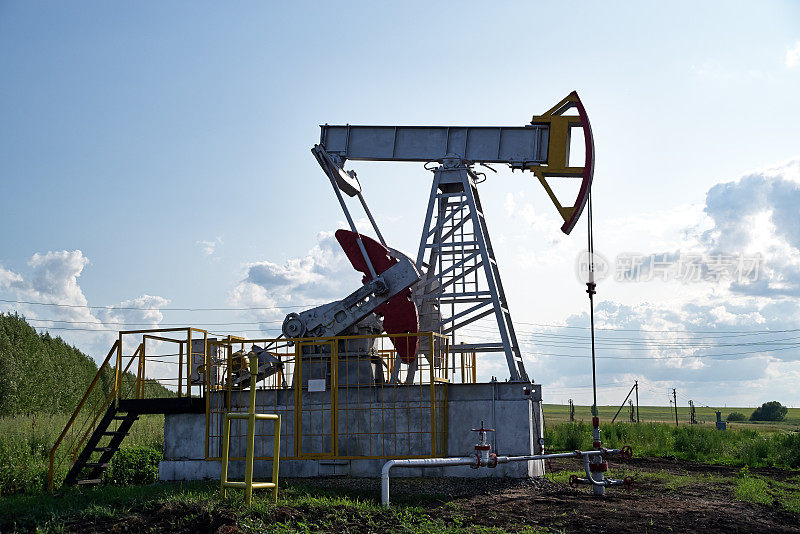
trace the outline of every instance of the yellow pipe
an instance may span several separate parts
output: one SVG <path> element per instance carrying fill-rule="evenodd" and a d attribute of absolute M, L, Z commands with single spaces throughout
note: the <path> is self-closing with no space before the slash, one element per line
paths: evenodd
<path fill-rule="evenodd" d="M 223 439 L 223 457 L 221 467 L 221 494 L 224 499 L 226 496 L 226 486 L 229 484 L 227 478 L 229 455 L 230 425 L 231 425 L 230 418 L 226 417 L 224 422 Z"/>
<path fill-rule="evenodd" d="M 279 463 L 280 447 L 281 425 L 281 417 L 278 413 L 274 428 L 273 441 L 273 459 L 272 474 L 273 494 L 273 501 L 277 504 L 278 496 L 278 485 Z"/>
<path fill-rule="evenodd" d="M 253 485 L 253 466 L 254 446 L 256 395 L 256 381 L 258 369 L 258 358 L 253 356 L 250 360 L 250 382 L 249 405 L 248 432 L 245 471 L 245 499 L 247 506 L 251 506 Z"/>
<path fill-rule="evenodd" d="M 187 397 L 191 398 L 191 369 L 193 362 L 192 334 L 192 328 L 186 329 L 187 333 L 187 351 L 188 355 L 187 362 Z"/>

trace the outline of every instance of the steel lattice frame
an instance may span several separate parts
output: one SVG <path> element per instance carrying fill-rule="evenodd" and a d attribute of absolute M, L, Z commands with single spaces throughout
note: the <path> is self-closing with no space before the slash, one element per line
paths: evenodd
<path fill-rule="evenodd" d="M 421 312 L 421 329 L 442 333 L 451 337 L 451 352 L 504 352 L 512 381 L 528 381 L 528 377 L 521 354 L 476 186 L 476 175 L 461 160 L 448 160 L 434 171 L 434 178 L 417 258 L 423 276 L 415 292 L 415 299 Z M 494 313 L 501 342 L 454 344 L 454 335 L 457 330 Z"/>

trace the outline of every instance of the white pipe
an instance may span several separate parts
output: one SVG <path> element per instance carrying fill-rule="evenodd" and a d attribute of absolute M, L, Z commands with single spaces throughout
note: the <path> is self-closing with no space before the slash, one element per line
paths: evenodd
<path fill-rule="evenodd" d="M 606 450 L 576 451 L 570 452 L 520 456 L 497 456 L 497 463 L 505 463 L 517 461 L 526 461 L 541 460 L 563 458 L 574 458 L 589 457 L 604 454 L 615 454 L 621 452 L 616 449 L 608 449 Z"/>
<path fill-rule="evenodd" d="M 454 458 L 435 458 L 407 459 L 389 460 L 383 466 L 381 473 L 381 500 L 383 506 L 389 506 L 389 471 L 394 467 L 427 467 L 450 466 L 468 465 L 473 466 L 477 464 L 477 457 L 456 457 Z"/>
<path fill-rule="evenodd" d="M 594 479 L 591 474 L 590 467 L 589 457 L 588 455 L 584 457 L 584 468 L 588 479 L 594 486 L 598 486 L 602 487 L 614 485 L 612 479 L 602 479 L 599 481 Z"/>
<path fill-rule="evenodd" d="M 487 466 L 479 463 L 479 459 L 476 455 L 469 457 L 439 458 L 403 459 L 388 460 L 383 466 L 381 473 L 381 500 L 383 506 L 389 506 L 390 470 L 394 467 L 418 467 L 422 468 L 431 467 L 469 465 L 474 467 Z M 521 461 L 529 461 L 562 458 L 583 458 L 586 473 L 592 484 L 599 486 L 606 486 L 613 485 L 609 479 L 599 482 L 592 478 L 588 467 L 590 457 L 603 454 L 618 454 L 620 449 L 607 449 L 603 450 L 581 451 L 520 456 L 496 456 L 497 464 Z"/>

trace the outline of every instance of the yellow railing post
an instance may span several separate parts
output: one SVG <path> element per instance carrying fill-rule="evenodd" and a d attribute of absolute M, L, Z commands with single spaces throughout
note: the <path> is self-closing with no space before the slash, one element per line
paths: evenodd
<path fill-rule="evenodd" d="M 178 398 L 182 398 L 183 378 L 183 343 L 182 341 L 178 343 L 179 347 L 179 354 L 178 375 Z"/>
<path fill-rule="evenodd" d="M 256 381 L 258 369 L 258 363 L 256 355 L 254 353 L 250 358 L 250 382 L 249 403 L 247 429 L 247 442 L 245 472 L 245 499 L 248 506 L 251 504 L 252 496 L 253 465 L 255 426 L 256 388 Z"/>
<path fill-rule="evenodd" d="M 141 346 L 141 351 L 139 357 L 140 368 L 138 388 L 136 397 L 140 399 L 144 398 L 144 385 L 146 369 L 146 339 L 143 339 Z"/>
<path fill-rule="evenodd" d="M 117 399 L 119 394 L 121 383 L 120 385 L 121 375 L 122 353 L 123 335 L 121 331 L 118 338 L 117 353 L 117 362 L 115 372 L 114 392 Z"/>
<path fill-rule="evenodd" d="M 257 357 L 253 356 L 250 362 L 250 368 L 251 376 L 250 380 L 249 409 L 247 413 L 229 413 L 225 415 L 223 450 L 223 459 L 221 469 L 221 493 L 224 499 L 226 495 L 226 488 L 241 488 L 245 490 L 245 500 L 247 505 L 251 506 L 253 489 L 273 489 L 273 501 L 277 503 L 278 489 L 278 476 L 279 464 L 281 416 L 277 414 L 255 414 L 256 400 L 256 381 L 258 369 L 258 362 Z M 274 420 L 273 442 L 274 440 L 272 476 L 271 482 L 253 483 L 253 475 L 255 424 L 256 420 Z M 229 449 L 230 427 L 232 419 L 247 419 L 247 428 L 248 434 L 247 439 L 245 471 L 245 482 L 227 481 L 228 465 L 230 454 Z"/>
<path fill-rule="evenodd" d="M 472 352 L 472 383 L 476 383 L 476 352 Z"/>
<path fill-rule="evenodd" d="M 221 494 L 224 499 L 226 497 L 227 479 L 229 456 L 230 431 L 231 423 L 231 419 L 226 415 L 224 423 L 223 438 L 223 455 L 221 467 Z"/>
<path fill-rule="evenodd" d="M 192 331 L 192 328 L 187 328 L 187 356 L 188 354 L 187 363 L 187 397 L 191 397 L 191 371 L 193 363 Z"/>
<path fill-rule="evenodd" d="M 273 502 L 277 503 L 278 497 L 278 486 L 279 464 L 280 447 L 281 427 L 281 417 L 279 413 L 274 425 L 273 442 L 273 465 L 272 470 L 273 498 Z"/>

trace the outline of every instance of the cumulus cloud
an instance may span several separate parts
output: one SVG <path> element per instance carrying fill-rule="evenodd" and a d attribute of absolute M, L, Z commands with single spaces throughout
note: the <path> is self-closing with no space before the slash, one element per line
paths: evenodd
<path fill-rule="evenodd" d="M 28 262 L 29 272 L 24 275 L 1 269 L 0 278 L 8 280 L 5 286 L 13 292 L 20 300 L 60 305 L 57 307 L 47 308 L 47 317 L 51 316 L 61 321 L 70 321 L 85 324 L 87 328 L 98 328 L 94 323 L 98 322 L 87 307 L 87 301 L 79 284 L 78 279 L 89 261 L 79 249 L 74 251 L 52 251 L 44 253 L 35 253 Z M 35 308 L 29 305 L 16 306 L 29 317 L 38 318 L 43 308 Z"/>
<path fill-rule="evenodd" d="M 4 305 L 5 311 L 14 311 L 24 314 L 38 329 L 51 329 L 55 335 L 60 335 L 90 354 L 97 356 L 107 350 L 116 335 L 107 331 L 123 329 L 131 325 L 141 328 L 156 328 L 163 319 L 160 309 L 170 301 L 162 297 L 146 295 L 105 308 L 92 309 L 78 281 L 84 269 L 91 262 L 80 250 L 69 251 L 63 250 L 34 254 L 28 262 L 29 269 L 23 273 L 16 273 L 0 266 L 0 288 L 11 293 L 20 301 L 50 304 L 55 306 L 45 306 L 22 303 Z"/>
<path fill-rule="evenodd" d="M 785 64 L 787 68 L 794 68 L 800 65 L 800 41 L 797 41 L 792 48 L 787 49 L 785 57 Z"/>
<path fill-rule="evenodd" d="M 23 280 L 21 276 L 0 266 L 0 289 L 3 289 L 17 287 Z"/>
<path fill-rule="evenodd" d="M 99 310 L 98 317 L 107 327 L 115 327 L 123 330 L 126 325 L 136 325 L 140 329 L 157 327 L 163 319 L 163 314 L 159 310 L 171 302 L 167 299 L 159 296 L 145 295 L 132 299 L 126 300 L 118 304 Z"/>
<path fill-rule="evenodd" d="M 795 373 L 800 356 L 797 346 L 800 306 L 794 302 L 783 302 L 779 305 L 761 304 L 752 300 L 733 302 L 720 298 L 711 300 L 702 299 L 673 306 L 650 303 L 625 305 L 609 301 L 600 302 L 595 309 L 596 331 L 597 376 L 606 397 L 603 403 L 610 402 L 607 396 L 616 383 L 630 386 L 635 379 L 651 386 L 648 397 L 652 398 L 653 389 L 677 387 L 685 393 L 701 396 L 696 401 L 702 403 L 756 403 L 768 396 L 779 394 L 775 384 L 776 371 L 792 364 Z M 576 314 L 568 318 L 564 327 L 540 328 L 524 336 L 521 342 L 537 379 L 556 395 L 566 388 L 591 384 L 590 343 L 587 314 Z M 781 393 L 788 394 L 794 389 L 788 388 Z"/>
<path fill-rule="evenodd" d="M 654 295 L 653 284 L 627 284 L 629 304 L 613 300 L 601 300 L 594 309 L 597 327 L 598 381 L 610 387 L 638 379 L 651 383 L 651 391 L 675 386 L 701 396 L 702 402 L 729 402 L 734 390 L 739 403 L 757 403 L 782 394 L 784 400 L 797 401 L 796 390 L 786 378 L 799 373 L 800 351 L 800 265 L 800 160 L 796 160 L 750 173 L 735 180 L 717 184 L 708 190 L 701 212 L 689 210 L 699 216 L 682 218 L 684 227 L 671 232 L 672 238 L 658 241 L 674 248 L 642 254 L 639 282 L 659 279 L 651 275 L 659 263 L 676 265 L 682 256 L 695 254 L 710 258 L 745 256 L 761 259 L 761 270 L 755 279 L 713 278 L 709 265 L 702 266 L 697 284 L 685 290 L 664 293 L 664 299 L 643 302 L 643 295 Z M 592 383 L 587 360 L 590 350 L 587 313 L 569 316 L 564 327 L 525 329 L 522 341 L 537 378 L 556 391 L 567 391 L 576 384 Z M 659 222 L 642 215 L 634 227 L 645 232 Z M 620 298 L 622 283 L 602 291 Z"/>
<path fill-rule="evenodd" d="M 298 311 L 304 306 L 311 307 L 316 304 L 342 298 L 359 287 L 361 275 L 353 269 L 340 247 L 332 232 L 322 232 L 317 235 L 317 244 L 302 257 L 291 258 L 280 264 L 268 260 L 248 263 L 244 267 L 244 277 L 231 291 L 229 300 L 232 306 L 251 308 L 261 308 L 248 312 L 257 320 L 263 322 L 262 329 L 275 333 L 276 325 L 290 311 Z"/>
<path fill-rule="evenodd" d="M 715 284 L 721 289 L 744 295 L 771 297 L 800 296 L 800 212 L 796 209 L 800 202 L 800 160 L 794 160 L 778 166 L 759 170 L 732 181 L 717 184 L 707 191 L 702 216 L 680 231 L 681 239 L 672 250 L 653 250 L 617 258 L 617 279 L 622 280 L 634 280 L 659 278 L 685 282 L 705 282 Z M 691 268 L 695 273 L 686 273 Z"/>

